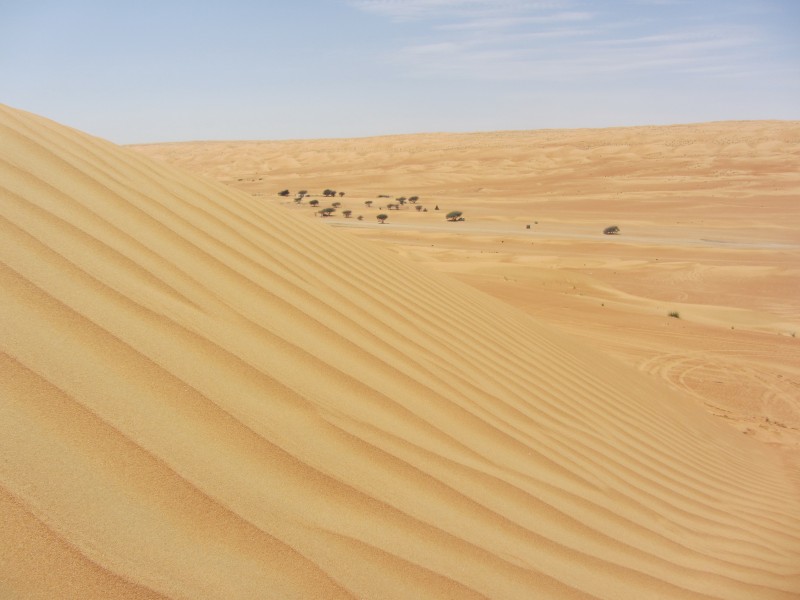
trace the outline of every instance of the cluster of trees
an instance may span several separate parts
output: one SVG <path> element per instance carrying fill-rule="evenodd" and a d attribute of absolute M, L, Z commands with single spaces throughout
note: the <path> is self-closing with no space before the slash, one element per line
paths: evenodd
<path fill-rule="evenodd" d="M 417 203 L 420 199 L 418 195 L 408 197 L 404 196 L 396 197 L 394 202 L 390 202 L 385 205 L 388 210 L 398 210 L 407 203 L 413 205 L 418 212 L 427 212 L 427 208 Z M 317 211 L 323 217 L 328 217 L 335 213 L 337 209 L 343 206 L 341 202 L 335 201 L 330 206 Z M 452 211 L 446 214 L 447 221 L 465 221 L 462 211 Z M 345 193 L 336 191 L 332 189 L 325 189 L 322 194 L 324 197 L 343 197 Z M 295 202 L 300 203 L 309 192 L 306 190 L 297 191 Z M 376 216 L 380 223 L 384 223 L 390 216 L 385 213 L 380 213 Z M 353 214 L 353 210 L 345 210 L 341 212 L 345 218 L 351 218 Z M 316 208 L 321 203 L 316 199 L 310 199 L 309 205 Z M 289 196 L 291 192 L 287 189 L 278 193 L 279 196 L 285 197 Z M 364 204 L 367 208 L 371 208 L 374 202 L 373 200 L 365 200 Z M 377 198 L 390 198 L 390 195 L 380 194 Z M 436 205 L 434 210 L 438 211 L 440 206 Z M 358 216 L 359 221 L 363 219 L 363 216 Z"/>
<path fill-rule="evenodd" d="M 403 196 L 395 198 L 395 202 L 386 204 L 387 210 L 398 210 L 407 203 L 414 205 L 417 212 L 427 212 L 427 208 L 417 204 L 420 196 L 413 196 L 407 197 Z M 330 216 L 341 206 L 341 202 L 333 202 L 331 206 L 318 211 L 324 217 Z M 461 211 L 452 211 L 446 214 L 446 219 L 453 222 L 465 220 Z M 322 195 L 326 197 L 343 197 L 346 192 L 337 192 L 331 189 L 325 189 Z M 620 228 L 615 225 L 604 228 L 603 233 L 607 235 L 616 235 L 620 233 Z M 295 199 L 295 203 L 300 203 L 307 194 L 308 190 L 299 190 Z M 380 223 L 384 223 L 388 218 L 388 214 L 382 213 L 376 216 Z M 291 192 L 287 188 L 277 194 L 282 197 L 288 197 Z M 341 213 L 347 218 L 351 218 L 353 210 L 345 210 Z M 320 202 L 316 199 L 311 199 L 309 205 L 316 208 Z M 370 209 L 374 200 L 365 200 L 364 205 Z M 391 196 L 381 193 L 377 198 L 390 198 Z M 438 211 L 440 206 L 436 205 L 434 210 Z M 530 224 L 525 227 L 530 230 Z M 363 216 L 357 218 L 362 221 Z"/>
<path fill-rule="evenodd" d="M 336 192 L 335 190 L 325 189 L 323 192 L 323 196 L 328 197 L 335 197 L 338 193 L 339 197 L 343 197 L 345 194 L 345 192 Z M 302 200 L 302 198 L 309 194 L 307 190 L 301 190 L 297 192 L 296 200 L 298 199 Z M 290 190 L 286 189 L 279 192 L 278 195 L 282 197 L 287 197 L 291 194 Z"/>

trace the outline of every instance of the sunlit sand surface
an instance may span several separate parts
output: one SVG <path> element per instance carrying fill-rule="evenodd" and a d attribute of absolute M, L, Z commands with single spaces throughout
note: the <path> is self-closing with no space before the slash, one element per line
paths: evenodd
<path fill-rule="evenodd" d="M 494 141 L 455 161 L 426 176 L 425 168 L 446 157 L 445 135 L 402 140 L 419 146 L 396 168 L 391 138 L 362 161 L 329 141 L 295 154 L 278 149 L 280 173 L 254 170 L 248 183 L 225 158 L 203 178 L 78 132 L 23 112 L 0 106 L 0 297 L 2 301 L 0 437 L 0 597 L 19 598 L 796 598 L 800 587 L 800 493 L 790 445 L 744 434 L 704 408 L 703 388 L 675 375 L 684 360 L 662 351 L 668 341 L 682 353 L 681 327 L 698 347 L 693 351 L 725 376 L 732 357 L 753 370 L 772 359 L 713 353 L 702 332 L 723 330 L 716 304 L 739 318 L 729 335 L 780 340 L 788 357 L 797 341 L 784 328 L 798 322 L 789 295 L 794 215 L 787 210 L 769 240 L 750 239 L 732 216 L 716 232 L 737 243 L 781 244 L 780 248 L 730 250 L 787 257 L 764 272 L 760 265 L 735 265 L 741 276 L 765 278 L 776 291 L 769 306 L 734 305 L 723 293 L 728 284 L 711 260 L 731 260 L 717 244 L 667 247 L 626 241 L 626 236 L 675 238 L 674 227 L 651 233 L 645 211 L 585 214 L 586 198 L 548 201 L 545 182 L 539 203 L 524 209 L 523 187 L 536 187 L 535 157 L 524 185 L 503 174 L 501 143 L 491 199 L 508 195 L 507 207 L 483 200 L 476 185 Z M 441 210 L 463 210 L 467 221 L 446 224 L 438 211 L 392 210 L 387 224 L 373 226 L 377 207 L 356 227 L 334 227 L 306 206 L 276 197 L 278 179 L 291 189 L 341 188 L 358 201 L 379 194 L 419 194 L 427 207 L 441 197 Z M 786 162 L 784 174 L 764 173 L 764 203 L 791 205 L 771 180 L 797 185 Z M 623 232 L 615 238 L 567 236 L 594 233 L 613 220 Z M 638 348 L 621 325 L 641 328 L 638 339 L 653 339 L 654 349 Z M 271 159 L 256 146 L 247 159 L 265 170 Z M 659 274 L 673 278 L 673 287 L 655 285 L 665 299 L 646 286 Z M 786 358 L 774 367 L 789 378 L 797 364 Z M 563 143 L 567 156 L 593 152 Z M 707 298 L 703 280 L 722 289 Z M 796 413 L 784 418 L 788 438 Z M 762 297 L 749 288 L 742 303 Z M 644 332 L 662 327 L 662 341 Z M 606 315 L 582 325 L 581 315 Z"/>

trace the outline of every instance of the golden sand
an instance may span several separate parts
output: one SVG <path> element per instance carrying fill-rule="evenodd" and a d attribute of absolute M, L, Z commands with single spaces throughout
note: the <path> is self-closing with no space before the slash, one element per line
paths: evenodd
<path fill-rule="evenodd" d="M 711 415 L 692 397 L 536 315 L 531 305 L 518 307 L 396 253 L 451 266 L 465 262 L 462 246 L 443 250 L 458 260 L 440 261 L 410 228 L 388 247 L 360 237 L 382 236 L 392 228 L 334 229 L 307 210 L 182 173 L 175 168 L 23 112 L 0 106 L 2 389 L 0 409 L 0 596 L 15 598 L 742 598 L 794 598 L 800 590 L 800 491 L 778 448 L 746 435 Z M 468 279 L 487 284 L 496 272 L 452 267 Z M 416 218 L 410 211 L 393 211 L 392 222 Z M 371 178 L 364 165 L 353 165 L 354 177 Z M 441 185 L 453 185 L 460 174 L 444 172 Z"/>

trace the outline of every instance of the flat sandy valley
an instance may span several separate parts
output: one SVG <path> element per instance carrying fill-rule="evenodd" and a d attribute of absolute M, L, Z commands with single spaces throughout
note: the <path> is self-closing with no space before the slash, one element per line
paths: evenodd
<path fill-rule="evenodd" d="M 800 451 L 800 310 L 800 123 L 777 122 L 729 122 L 659 127 L 392 136 L 367 139 L 173 144 L 136 147 L 143 153 L 248 192 L 255 197 L 310 218 L 336 200 L 342 204 L 326 223 L 392 247 L 398 254 L 447 273 L 643 371 L 690 395 L 708 411 L 742 432 L 796 454 Z M 385 207 L 398 197 L 420 196 L 416 204 L 406 203 L 396 210 Z M 444 215 L 453 210 L 463 211 L 464 222 L 447 222 Z M 619 225 L 620 236 L 603 236 L 604 227 Z M 334 199 L 322 196 L 325 188 L 345 192 Z M 293 200 L 301 189 L 310 195 L 299 204 Z M 375 221 L 380 212 L 390 215 L 384 226 Z M 288 188 L 292 196 L 282 199 L 276 193 Z"/>
<path fill-rule="evenodd" d="M 800 123 L 763 122 L 601 130 L 440 134 L 329 141 L 197 143 L 124 147 L 0 104 L 0 598 L 79 600 L 408 599 L 796 600 L 800 594 L 800 319 L 798 279 L 800 272 Z M 445 220 L 457 210 L 465 220 Z"/>

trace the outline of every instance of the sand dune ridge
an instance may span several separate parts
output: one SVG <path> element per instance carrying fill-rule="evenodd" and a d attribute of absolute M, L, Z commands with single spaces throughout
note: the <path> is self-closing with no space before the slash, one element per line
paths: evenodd
<path fill-rule="evenodd" d="M 0 424 L 0 502 L 4 511 L 0 579 L 12 595 L 27 597 L 223 598 L 402 597 L 792 598 L 800 589 L 800 495 L 771 450 L 714 421 L 687 398 L 482 293 L 400 259 L 388 250 L 303 219 L 222 185 L 193 178 L 135 153 L 4 106 L 0 111 L 2 266 L 2 402 Z"/>

